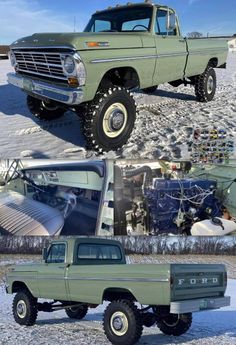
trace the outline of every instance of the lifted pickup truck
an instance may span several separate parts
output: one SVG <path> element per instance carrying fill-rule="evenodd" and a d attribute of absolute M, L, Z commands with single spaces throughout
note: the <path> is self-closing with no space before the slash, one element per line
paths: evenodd
<path fill-rule="evenodd" d="M 29 109 L 37 118 L 51 120 L 60 117 L 69 109 L 75 111 L 81 118 L 81 126 L 89 147 L 101 152 L 105 151 L 116 150 L 124 145 L 130 137 L 135 124 L 137 109 L 131 90 L 141 89 L 148 93 L 154 92 L 160 83 L 168 82 L 175 87 L 183 83 L 194 85 L 197 99 L 202 102 L 212 101 L 216 91 L 216 76 L 214 68 L 225 68 L 228 48 L 226 41 L 211 39 L 186 39 L 181 34 L 178 19 L 174 10 L 166 6 L 155 5 L 147 1 L 136 5 L 130 3 L 126 6 L 119 6 L 95 13 L 90 20 L 83 33 L 54 33 L 36 34 L 18 40 L 11 45 L 10 60 L 16 72 L 8 74 L 8 82 L 22 89 L 28 94 L 27 101 Z"/>
<path fill-rule="evenodd" d="M 22 265 L 15 266 L 7 275 L 6 289 L 9 294 L 16 294 L 13 303 L 13 313 L 16 322 L 21 325 L 31 326 L 36 322 L 38 311 L 51 312 L 64 308 L 69 318 L 80 319 L 85 317 L 89 307 L 93 308 L 108 300 L 110 303 L 105 311 L 103 322 L 105 334 L 111 343 L 117 345 L 134 345 L 142 335 L 143 326 L 150 327 L 156 324 L 164 334 L 177 336 L 184 334 L 191 327 L 192 319 L 192 312 L 220 308 L 230 304 L 230 297 L 224 296 L 227 283 L 227 274 L 224 265 L 163 264 L 153 265 L 126 265 L 125 253 L 120 243 L 113 240 L 90 238 L 69 238 L 71 239 L 53 241 L 49 247 L 44 249 L 43 254 L 44 262 L 40 264 Z M 38 303 L 39 298 L 53 300 L 53 302 Z"/>

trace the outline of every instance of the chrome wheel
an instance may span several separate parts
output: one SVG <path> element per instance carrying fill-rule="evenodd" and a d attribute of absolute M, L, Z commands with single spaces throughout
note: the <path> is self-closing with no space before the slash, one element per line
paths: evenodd
<path fill-rule="evenodd" d="M 213 92 L 214 88 L 214 80 L 212 76 L 209 76 L 207 83 L 207 90 L 208 94 L 211 94 Z"/>
<path fill-rule="evenodd" d="M 115 138 L 119 136 L 122 133 L 126 126 L 128 118 L 128 115 L 126 107 L 123 104 L 119 103 L 113 103 L 107 110 L 104 116 L 103 121 L 103 130 L 107 137 L 111 138 Z"/>
<path fill-rule="evenodd" d="M 110 326 L 112 331 L 115 335 L 120 337 L 125 335 L 127 333 L 129 326 L 128 320 L 126 316 L 123 312 L 117 312 L 113 314 L 110 320 Z"/>
<path fill-rule="evenodd" d="M 21 300 L 17 303 L 17 313 L 19 317 L 19 318 L 24 319 L 26 317 L 27 311 L 27 307 L 25 301 Z"/>

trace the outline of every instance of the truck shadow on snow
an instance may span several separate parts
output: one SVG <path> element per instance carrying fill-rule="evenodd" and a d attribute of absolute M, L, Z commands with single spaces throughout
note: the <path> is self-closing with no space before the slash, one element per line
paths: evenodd
<path fill-rule="evenodd" d="M 31 115 L 26 106 L 26 101 L 25 94 L 19 89 L 13 86 L 7 84 L 5 85 L 0 85 L 0 113 L 2 113 L 5 115 L 9 116 L 13 116 L 17 114 L 19 114 L 29 118 L 31 117 Z"/>
<path fill-rule="evenodd" d="M 0 113 L 10 117 L 18 115 L 25 117 L 34 122 L 34 124 L 44 131 L 46 131 L 52 135 L 68 143 L 70 143 L 76 146 L 79 146 L 85 149 L 85 141 L 82 134 L 80 124 L 79 117 L 74 113 L 69 111 L 61 118 L 57 120 L 49 121 L 40 121 L 30 113 L 27 107 L 26 102 L 26 95 L 22 91 L 17 88 L 10 85 L 1 85 L 0 88 L 1 101 L 0 102 Z M 26 129 L 28 133 L 32 132 L 30 130 L 33 125 L 29 122 Z M 34 128 L 33 128 L 32 131 L 38 131 Z M 23 130 L 24 133 L 24 127 Z"/>
<path fill-rule="evenodd" d="M 196 97 L 193 95 L 185 93 L 175 91 L 170 91 L 159 89 L 158 89 L 150 96 L 158 96 L 163 98 L 176 99 L 174 100 L 192 101 L 197 102 Z M 144 94 L 145 95 L 144 93 L 140 91 L 140 93 Z"/>
<path fill-rule="evenodd" d="M 207 317 L 201 312 L 202 322 L 200 317 L 195 322 L 193 318 L 193 325 L 191 329 L 186 334 L 179 337 L 168 336 L 158 332 L 160 331 L 156 327 L 156 335 L 155 332 L 155 327 L 151 328 L 153 334 L 145 334 L 148 330 L 148 328 L 144 328 L 144 332 L 145 332 L 138 343 L 138 344 L 143 345 L 147 344 L 154 345 L 154 344 L 167 345 L 171 343 L 178 344 L 187 344 L 195 340 L 197 341 L 214 337 L 216 337 L 216 341 L 218 336 L 223 336 L 227 333 L 228 337 L 232 338 L 232 343 L 236 337 L 236 330 L 234 321 L 236 318 L 236 311 L 215 311 L 211 313 L 209 311 Z M 101 330 L 102 330 L 102 313 L 88 314 L 84 320 L 77 322 L 78 328 L 78 333 L 80 330 L 80 323 L 82 322 L 81 326 L 84 331 L 86 328 L 86 322 L 88 322 L 88 329 L 91 329 L 91 321 L 99 321 Z M 37 326 L 69 324 L 73 324 L 77 321 L 75 321 L 66 317 L 59 319 L 37 320 Z M 97 322 L 95 325 L 98 326 Z M 73 332 L 75 331 L 73 328 Z"/>

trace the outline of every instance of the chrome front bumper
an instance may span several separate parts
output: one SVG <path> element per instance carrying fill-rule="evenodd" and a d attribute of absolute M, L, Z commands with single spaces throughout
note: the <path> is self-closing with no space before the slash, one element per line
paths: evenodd
<path fill-rule="evenodd" d="M 8 73 L 8 83 L 13 85 L 31 94 L 36 95 L 44 99 L 48 99 L 63 103 L 69 105 L 77 105 L 83 102 L 84 94 L 83 90 L 81 88 L 75 89 L 71 89 L 68 87 L 55 86 L 48 83 L 36 80 L 13 73 Z"/>
<path fill-rule="evenodd" d="M 229 295 L 224 297 L 214 298 L 204 298 L 193 300 L 179 301 L 175 302 L 171 302 L 170 311 L 170 313 L 175 314 L 182 314 L 209 310 L 214 309 L 218 309 L 223 307 L 230 306 L 230 299 Z"/>

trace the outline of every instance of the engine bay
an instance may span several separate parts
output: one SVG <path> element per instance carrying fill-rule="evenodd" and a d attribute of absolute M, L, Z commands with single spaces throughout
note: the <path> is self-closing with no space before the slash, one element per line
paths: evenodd
<path fill-rule="evenodd" d="M 116 176 L 121 175 L 115 180 L 119 181 L 115 189 L 116 196 L 115 215 L 115 233 L 131 235 L 163 235 L 167 234 L 172 235 L 191 235 L 212 236 L 225 235 L 236 231 L 236 223 L 225 205 L 225 196 L 219 190 L 219 184 L 217 180 L 198 177 L 192 177 L 189 173 L 192 167 L 187 164 L 181 164 L 174 168 L 174 170 L 162 166 L 156 167 L 145 164 L 127 165 L 121 165 L 116 167 Z M 228 185 L 233 182 L 229 181 Z"/>

